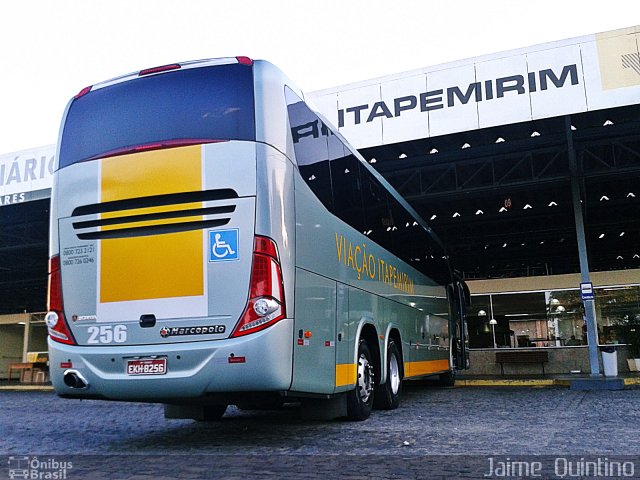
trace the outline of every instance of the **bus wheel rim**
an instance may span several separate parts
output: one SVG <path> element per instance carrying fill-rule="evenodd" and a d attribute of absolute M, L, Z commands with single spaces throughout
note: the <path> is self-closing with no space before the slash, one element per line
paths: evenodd
<path fill-rule="evenodd" d="M 400 374 L 398 360 L 396 356 L 392 354 L 390 357 L 389 367 L 389 371 L 390 385 L 391 391 L 394 396 L 398 394 L 400 386 Z"/>
<path fill-rule="evenodd" d="M 358 383 L 357 387 L 359 391 L 362 402 L 366 404 L 373 391 L 373 368 L 369 361 L 364 354 L 361 354 L 358 363 Z"/>

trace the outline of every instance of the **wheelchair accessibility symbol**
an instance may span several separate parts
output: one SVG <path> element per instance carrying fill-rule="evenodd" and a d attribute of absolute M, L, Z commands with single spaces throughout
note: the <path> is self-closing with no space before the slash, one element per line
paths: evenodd
<path fill-rule="evenodd" d="M 209 231 L 209 262 L 228 261 L 239 260 L 238 249 L 238 238 L 239 236 L 238 229 L 231 229 L 229 230 L 223 230 Z"/>

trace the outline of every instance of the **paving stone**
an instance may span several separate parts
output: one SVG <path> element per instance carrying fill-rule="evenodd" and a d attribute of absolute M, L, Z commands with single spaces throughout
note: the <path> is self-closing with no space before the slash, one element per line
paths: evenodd
<path fill-rule="evenodd" d="M 407 386 L 401 407 L 394 411 L 374 411 L 370 419 L 363 422 L 303 420 L 296 405 L 276 411 L 241 411 L 231 406 L 221 421 L 212 423 L 164 419 L 162 405 L 61 399 L 49 392 L 0 392 L 0 460 L 0 478 L 9 478 L 8 456 L 23 456 L 74 462 L 66 478 L 72 480 L 78 478 L 145 480 L 149 478 L 218 478 L 243 480 L 281 477 L 341 479 L 480 478 L 487 472 L 490 458 L 531 459 L 533 455 L 545 455 L 545 467 L 552 468 L 556 458 L 617 459 L 634 462 L 634 478 L 640 478 L 640 387 L 617 391 L 577 391 L 564 388 L 468 388 L 440 389 L 422 385 Z"/>

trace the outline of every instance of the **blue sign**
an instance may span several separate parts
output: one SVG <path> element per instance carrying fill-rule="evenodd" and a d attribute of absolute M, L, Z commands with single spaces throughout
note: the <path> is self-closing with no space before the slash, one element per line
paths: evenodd
<path fill-rule="evenodd" d="M 589 282 L 585 282 L 580 284 L 581 296 L 582 300 L 592 300 L 594 299 L 594 295 L 593 284 Z"/>
<path fill-rule="evenodd" d="M 238 229 L 230 229 L 228 230 L 219 230 L 209 231 L 209 262 L 234 261 L 239 259 L 238 244 L 239 233 Z"/>

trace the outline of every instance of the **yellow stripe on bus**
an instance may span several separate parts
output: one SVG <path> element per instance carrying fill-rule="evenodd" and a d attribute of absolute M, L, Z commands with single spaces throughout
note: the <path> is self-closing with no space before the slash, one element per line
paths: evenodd
<path fill-rule="evenodd" d="M 432 360 L 428 361 L 406 362 L 404 364 L 404 377 L 406 378 L 429 374 L 451 370 L 450 369 L 449 361 L 445 359 L 441 360 Z"/>
<path fill-rule="evenodd" d="M 404 378 L 408 378 L 418 376 L 442 372 L 450 370 L 449 360 L 444 359 L 442 360 L 436 360 L 412 362 L 404 362 Z M 335 383 L 337 387 L 348 385 L 352 385 L 356 383 L 356 364 L 336 364 L 336 379 Z"/>
<path fill-rule="evenodd" d="M 352 385 L 356 383 L 356 364 L 336 364 L 336 379 L 335 383 L 336 387 L 348 385 Z"/>
<path fill-rule="evenodd" d="M 100 287 L 100 299 L 101 303 L 187 296 L 199 296 L 204 294 L 203 238 L 201 230 L 151 236 L 101 240 Z M 101 195 L 102 202 L 173 193 L 200 191 L 202 187 L 201 146 L 187 147 L 138 153 L 109 158 L 102 160 Z M 144 214 L 177 210 L 176 205 L 144 208 Z M 139 209 L 125 212 L 103 213 L 102 219 L 142 213 Z M 162 221 L 166 223 L 200 220 L 201 216 Z M 179 209 L 201 208 L 202 202 L 181 205 Z M 136 222 L 134 226 L 151 225 L 161 223 L 155 220 L 147 222 Z"/>

